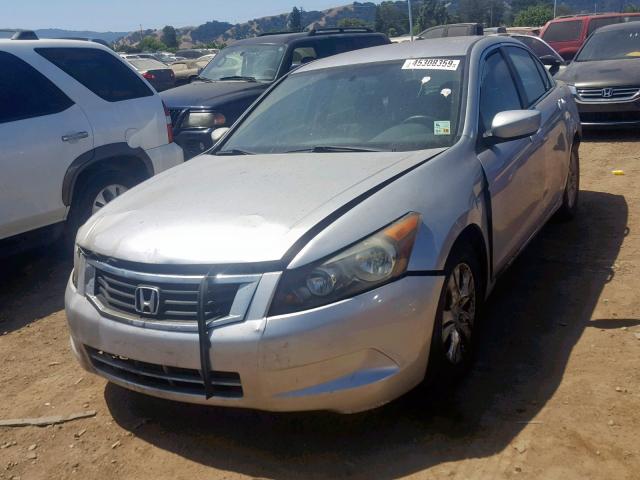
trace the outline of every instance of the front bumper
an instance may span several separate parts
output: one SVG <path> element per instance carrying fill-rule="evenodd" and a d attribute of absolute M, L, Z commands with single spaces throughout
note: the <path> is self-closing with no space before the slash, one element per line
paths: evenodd
<path fill-rule="evenodd" d="M 576 103 L 580 116 L 582 127 L 613 128 L 620 128 L 640 126 L 640 98 L 626 101 L 584 101 L 577 97 L 575 97 Z"/>
<path fill-rule="evenodd" d="M 184 152 L 185 160 L 188 160 L 209 150 L 213 145 L 211 134 L 214 129 L 210 128 L 204 129 L 197 129 L 179 130 L 175 132 L 174 138 L 176 143 L 181 146 Z"/>
<path fill-rule="evenodd" d="M 370 409 L 390 401 L 416 386 L 424 377 L 437 305 L 443 282 L 443 277 L 410 276 L 350 299 L 315 309 L 282 316 L 265 318 L 264 313 L 252 305 L 244 321 L 218 327 L 209 332 L 209 357 L 212 370 L 237 374 L 241 383 L 241 396 L 215 396 L 207 400 L 204 395 L 186 392 L 168 384 L 162 387 L 125 375 L 103 370 L 90 357 L 91 352 L 102 351 L 141 365 L 157 367 L 159 372 L 177 369 L 200 370 L 199 339 L 196 333 L 143 328 L 101 316 L 96 308 L 69 283 L 64 297 L 73 351 L 84 368 L 126 388 L 166 399 L 209 405 L 240 407 L 274 411 L 328 410 L 347 413 Z"/>

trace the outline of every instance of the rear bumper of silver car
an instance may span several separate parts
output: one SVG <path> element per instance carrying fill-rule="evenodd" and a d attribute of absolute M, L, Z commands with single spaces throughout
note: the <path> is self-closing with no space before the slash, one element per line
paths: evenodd
<path fill-rule="evenodd" d="M 326 410 L 348 413 L 374 408 L 398 397 L 418 384 L 424 378 L 435 315 L 443 281 L 440 276 L 409 276 L 355 297 L 316 309 L 275 317 L 248 318 L 241 322 L 218 326 L 209 332 L 209 357 L 214 395 L 207 399 L 202 391 L 203 387 L 199 372 L 201 363 L 198 333 L 145 328 L 103 316 L 96 307 L 69 282 L 65 298 L 72 348 L 79 362 L 84 368 L 128 389 L 167 399 L 200 404 L 239 407 L 276 411 Z"/>

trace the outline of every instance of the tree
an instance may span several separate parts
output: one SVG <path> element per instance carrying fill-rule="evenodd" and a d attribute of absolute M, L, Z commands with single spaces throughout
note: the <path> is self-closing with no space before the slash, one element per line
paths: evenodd
<path fill-rule="evenodd" d="M 553 18 L 553 10 L 551 6 L 545 5 L 533 5 L 521 11 L 515 18 L 514 25 L 519 26 L 531 26 L 535 27 L 544 25 L 545 23 Z"/>
<path fill-rule="evenodd" d="M 365 21 L 361 19 L 355 18 L 342 18 L 337 23 L 337 27 L 343 28 L 358 27 L 370 27 L 370 25 Z"/>
<path fill-rule="evenodd" d="M 408 15 L 406 9 L 399 9 L 395 2 L 391 1 L 384 1 L 376 8 L 375 19 L 375 30 L 391 36 L 395 36 L 407 34 L 409 29 L 408 22 Z"/>
<path fill-rule="evenodd" d="M 178 40 L 175 28 L 172 26 L 166 25 L 162 31 L 161 40 L 166 46 L 170 48 L 174 48 L 178 47 Z"/>
<path fill-rule="evenodd" d="M 430 27 L 448 23 L 449 17 L 445 4 L 440 0 L 425 0 L 420 8 L 417 19 L 418 32 L 423 31 Z"/>
<path fill-rule="evenodd" d="M 633 4 L 628 4 L 624 6 L 623 12 L 628 13 L 635 13 L 640 12 L 640 7 L 637 6 Z"/>
<path fill-rule="evenodd" d="M 153 52 L 161 50 L 166 50 L 168 47 L 154 36 L 146 36 L 138 43 L 137 47 L 142 51 L 151 51 Z"/>
<path fill-rule="evenodd" d="M 289 30 L 294 32 L 298 32 L 302 31 L 303 27 L 302 22 L 302 14 L 301 10 L 294 6 L 288 18 L 288 26 Z"/>

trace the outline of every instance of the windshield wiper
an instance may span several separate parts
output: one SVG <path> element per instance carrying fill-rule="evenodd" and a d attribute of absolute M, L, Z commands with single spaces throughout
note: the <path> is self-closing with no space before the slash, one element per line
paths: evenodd
<path fill-rule="evenodd" d="M 235 75 L 237 76 L 228 76 L 222 77 L 219 79 L 220 81 L 233 80 L 241 80 L 251 82 L 257 82 L 256 78 L 251 76 L 241 76 Z"/>
<path fill-rule="evenodd" d="M 302 152 L 321 153 L 344 152 L 378 152 L 383 151 L 378 149 L 371 149 L 358 147 L 338 146 L 316 146 L 307 148 L 291 150 L 284 153 L 297 153 Z"/>
<path fill-rule="evenodd" d="M 223 150 L 216 153 L 214 154 L 217 156 L 223 156 L 242 155 L 253 155 L 256 153 L 246 151 L 239 149 L 230 149 L 228 150 Z"/>
<path fill-rule="evenodd" d="M 200 75 L 196 76 L 194 80 L 200 81 L 208 83 L 212 83 L 214 81 L 211 79 L 206 77 L 198 76 Z"/>

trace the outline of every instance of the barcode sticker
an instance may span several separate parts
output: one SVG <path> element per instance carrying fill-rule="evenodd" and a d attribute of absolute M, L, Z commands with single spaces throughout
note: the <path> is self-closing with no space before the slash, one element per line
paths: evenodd
<path fill-rule="evenodd" d="M 425 58 L 419 59 L 406 59 L 401 69 L 413 69 L 436 70 L 446 70 L 453 71 L 457 70 L 461 60 L 438 58 L 431 59 Z"/>

